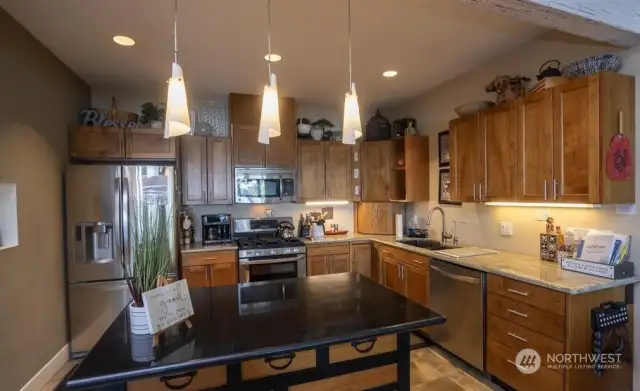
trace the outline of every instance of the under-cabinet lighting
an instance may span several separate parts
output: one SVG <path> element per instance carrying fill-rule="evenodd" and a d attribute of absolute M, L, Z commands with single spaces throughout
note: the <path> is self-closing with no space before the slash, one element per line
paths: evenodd
<path fill-rule="evenodd" d="M 306 205 L 311 206 L 319 206 L 342 205 L 346 205 L 350 202 L 346 200 L 340 200 L 336 201 L 310 201 L 305 203 Z"/>
<path fill-rule="evenodd" d="M 579 208 L 592 209 L 599 208 L 602 206 L 599 204 L 594 204 L 572 203 L 541 203 L 519 202 L 488 202 L 484 205 L 491 206 L 505 206 L 528 207 L 533 207 L 556 208 Z"/>

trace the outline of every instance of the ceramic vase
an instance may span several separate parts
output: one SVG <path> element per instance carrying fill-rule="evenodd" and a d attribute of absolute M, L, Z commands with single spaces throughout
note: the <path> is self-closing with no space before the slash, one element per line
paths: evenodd
<path fill-rule="evenodd" d="M 134 300 L 129 305 L 128 309 L 131 333 L 134 334 L 141 335 L 150 334 L 146 311 L 145 307 L 134 307 Z"/>
<path fill-rule="evenodd" d="M 151 123 L 150 124 L 151 128 L 156 129 L 160 129 L 164 128 L 164 125 L 162 121 L 153 120 L 149 122 Z"/>
<path fill-rule="evenodd" d="M 315 238 L 320 238 L 324 237 L 324 230 L 323 225 L 321 225 L 313 223 L 311 227 L 311 236 Z"/>

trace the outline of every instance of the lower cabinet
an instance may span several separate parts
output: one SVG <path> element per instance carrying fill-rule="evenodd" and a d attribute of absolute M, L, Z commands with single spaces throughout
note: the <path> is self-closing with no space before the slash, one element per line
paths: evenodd
<path fill-rule="evenodd" d="M 190 288 L 199 287 L 207 287 L 238 284 L 238 264 L 236 251 L 208 251 L 210 252 L 187 253 L 182 255 L 182 278 L 186 279 Z"/>
<path fill-rule="evenodd" d="M 415 302 L 424 306 L 428 306 L 428 270 L 430 263 L 429 259 L 423 256 L 413 253 L 395 248 L 391 248 L 386 246 L 377 246 L 376 252 L 380 258 L 380 263 L 382 282 L 388 288 L 410 299 Z"/>
<path fill-rule="evenodd" d="M 325 256 L 307 256 L 307 276 L 312 276 L 329 274 L 329 270 L 328 266 L 327 257 Z"/>
<path fill-rule="evenodd" d="M 319 256 L 307 256 L 307 275 L 310 276 L 350 272 L 350 254 L 337 254 L 339 255 Z"/>
<path fill-rule="evenodd" d="M 370 243 L 364 243 L 360 244 L 351 244 L 351 270 L 359 273 L 369 278 L 372 278 L 372 264 L 373 260 L 372 255 L 372 249 Z"/>

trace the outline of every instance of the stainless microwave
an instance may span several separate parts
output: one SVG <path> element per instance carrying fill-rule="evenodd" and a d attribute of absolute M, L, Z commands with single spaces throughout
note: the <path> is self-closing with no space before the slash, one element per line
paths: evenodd
<path fill-rule="evenodd" d="M 235 168 L 235 203 L 283 203 L 296 201 L 295 188 L 295 174 L 294 170 L 284 169 L 241 168 L 240 168 Z"/>

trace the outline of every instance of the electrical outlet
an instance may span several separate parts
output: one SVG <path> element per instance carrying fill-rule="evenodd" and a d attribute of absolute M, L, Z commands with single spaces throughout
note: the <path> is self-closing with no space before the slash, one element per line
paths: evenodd
<path fill-rule="evenodd" d="M 616 214 L 627 215 L 636 215 L 637 211 L 636 206 L 635 204 L 631 204 L 623 205 L 625 204 L 620 204 L 615 206 Z"/>
<path fill-rule="evenodd" d="M 503 236 L 512 236 L 513 234 L 513 223 L 511 222 L 500 222 L 500 234 Z"/>
<path fill-rule="evenodd" d="M 535 211 L 535 220 L 538 221 L 546 221 L 550 216 L 550 211 L 547 209 L 540 209 Z"/>

